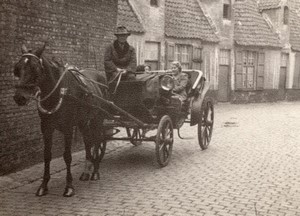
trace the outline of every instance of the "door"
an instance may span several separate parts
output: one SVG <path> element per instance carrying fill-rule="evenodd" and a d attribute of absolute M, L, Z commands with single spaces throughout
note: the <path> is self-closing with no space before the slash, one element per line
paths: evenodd
<path fill-rule="evenodd" d="M 287 68 L 285 67 L 281 67 L 280 70 L 279 88 L 279 99 L 284 100 L 285 98 L 286 81 L 286 76 Z"/>
<path fill-rule="evenodd" d="M 230 85 L 229 81 L 230 69 L 230 50 L 229 50 L 223 49 L 225 50 L 220 50 L 219 62 L 220 62 L 219 68 L 218 87 L 218 101 L 222 102 L 226 102 L 229 101 L 229 97 Z"/>
<path fill-rule="evenodd" d="M 222 102 L 226 102 L 229 101 L 229 66 L 225 65 L 220 65 L 219 72 L 219 82 L 218 97 L 218 101 Z"/>
<path fill-rule="evenodd" d="M 282 53 L 281 56 L 281 63 L 279 79 L 279 88 L 278 95 L 280 100 L 284 100 L 285 99 L 286 81 L 286 76 L 287 72 L 288 64 L 289 55 L 284 53 Z"/>

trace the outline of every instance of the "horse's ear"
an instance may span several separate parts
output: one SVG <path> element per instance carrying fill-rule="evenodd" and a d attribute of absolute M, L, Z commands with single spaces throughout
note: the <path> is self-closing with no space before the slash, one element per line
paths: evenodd
<path fill-rule="evenodd" d="M 46 43 L 44 43 L 43 47 L 40 48 L 36 50 L 35 55 L 39 57 L 41 57 L 42 54 L 45 49 L 46 45 Z"/>
<path fill-rule="evenodd" d="M 27 47 L 23 44 L 21 48 L 22 54 L 28 53 L 28 51 Z"/>

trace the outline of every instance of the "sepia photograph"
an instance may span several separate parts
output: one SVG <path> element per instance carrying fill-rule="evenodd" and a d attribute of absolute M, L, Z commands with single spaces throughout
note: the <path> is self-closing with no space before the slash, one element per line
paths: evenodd
<path fill-rule="evenodd" d="M 300 0 L 0 0 L 0 216 L 300 216 Z"/>

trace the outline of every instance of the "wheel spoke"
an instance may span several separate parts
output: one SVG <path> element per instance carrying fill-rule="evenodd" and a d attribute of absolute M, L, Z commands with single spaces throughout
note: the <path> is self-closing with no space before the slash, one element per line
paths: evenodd
<path fill-rule="evenodd" d="M 164 160 L 165 161 L 168 159 L 169 155 L 169 151 L 166 145 L 163 150 Z"/>
<path fill-rule="evenodd" d="M 206 122 L 207 127 L 208 126 L 212 126 L 213 125 L 213 121 L 209 120 L 207 121 Z"/>
<path fill-rule="evenodd" d="M 172 131 L 170 129 L 166 134 L 166 138 L 170 136 L 171 136 Z"/>
<path fill-rule="evenodd" d="M 165 141 L 166 145 L 171 145 L 173 142 L 173 138 L 171 136 L 169 139 L 168 137 Z"/>
<path fill-rule="evenodd" d="M 162 151 L 165 145 L 163 142 L 161 144 L 160 142 L 159 151 Z"/>

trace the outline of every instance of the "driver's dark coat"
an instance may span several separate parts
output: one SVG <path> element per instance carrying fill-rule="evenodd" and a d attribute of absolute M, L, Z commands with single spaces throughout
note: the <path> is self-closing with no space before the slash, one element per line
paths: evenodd
<path fill-rule="evenodd" d="M 126 69 L 130 74 L 130 72 L 134 73 L 136 70 L 136 66 L 137 66 L 135 49 L 126 42 L 126 43 L 123 50 L 120 49 L 116 40 L 115 42 L 111 44 L 106 48 L 104 58 L 104 63 L 106 75 L 108 80 L 109 80 L 117 74 L 117 68 Z"/>

